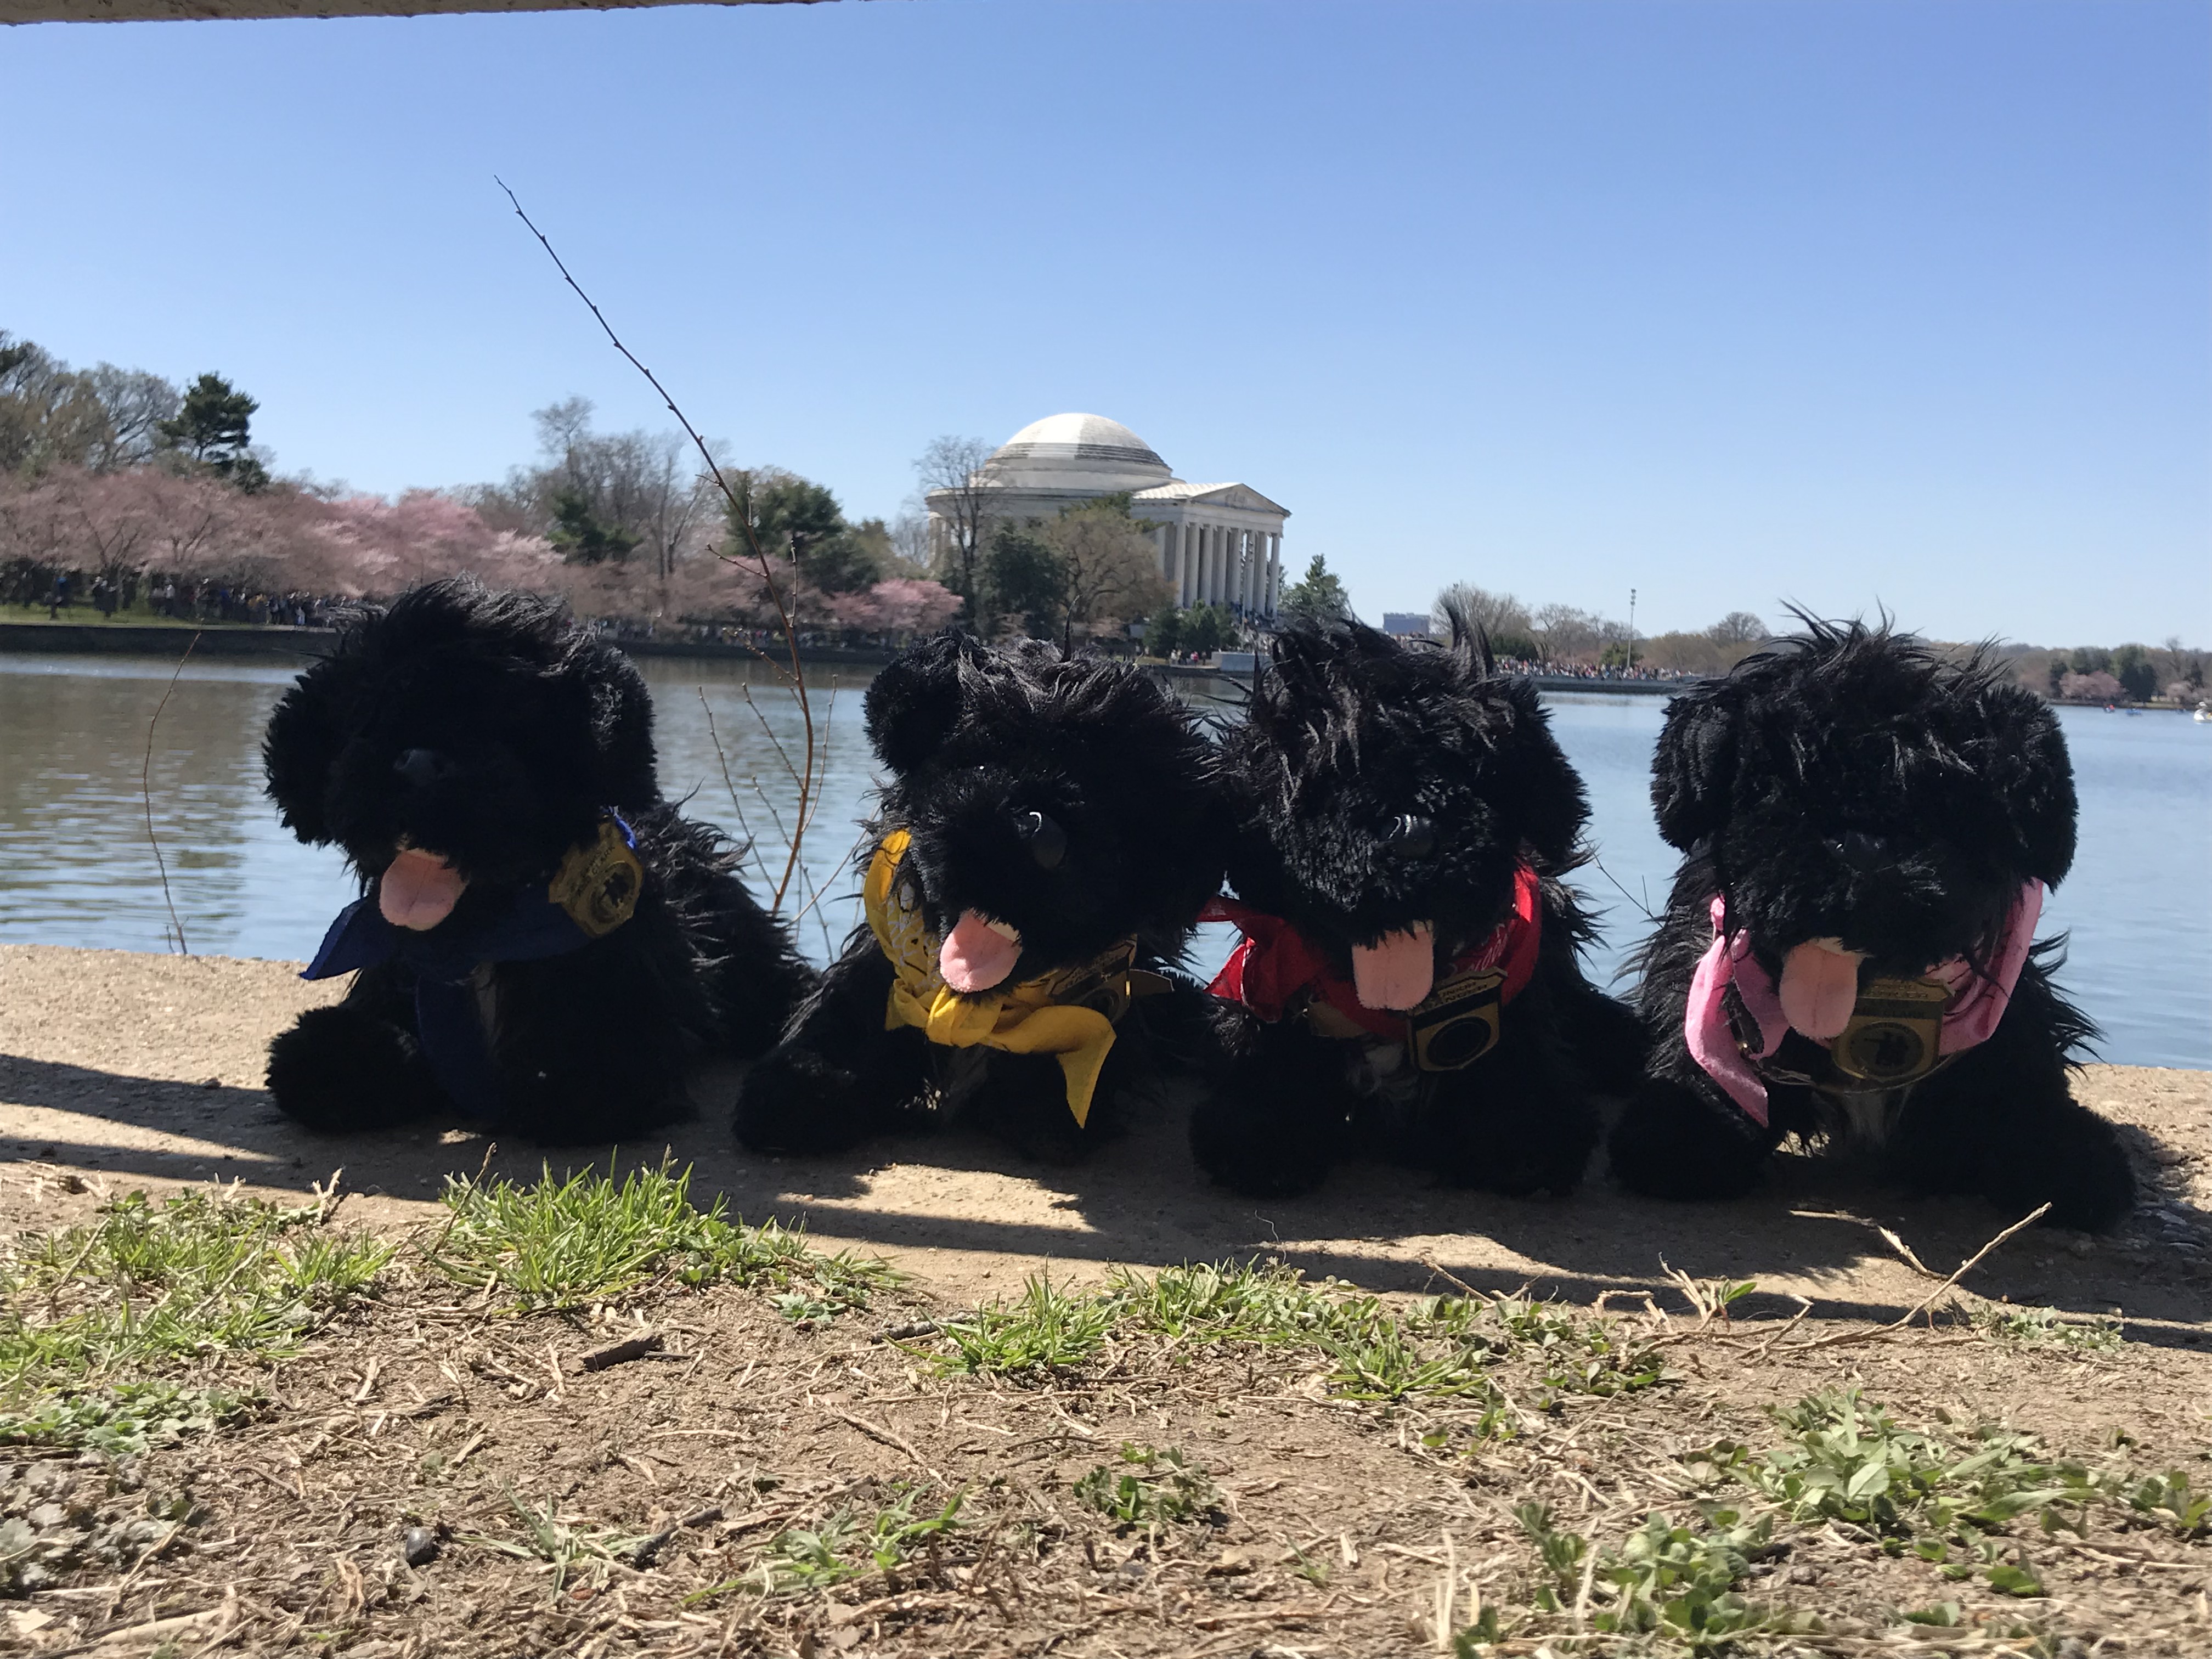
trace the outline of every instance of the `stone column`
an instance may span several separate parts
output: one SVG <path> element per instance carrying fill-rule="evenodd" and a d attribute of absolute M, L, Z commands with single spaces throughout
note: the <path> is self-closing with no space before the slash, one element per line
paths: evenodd
<path fill-rule="evenodd" d="M 1194 604 L 1211 604 L 1211 587 L 1213 563 L 1213 537 L 1212 526 L 1201 524 L 1198 528 L 1200 550 Z"/>
<path fill-rule="evenodd" d="M 1273 532 L 1269 537 L 1270 551 L 1269 555 L 1267 609 L 1269 615 L 1276 614 L 1279 605 L 1281 585 L 1281 561 L 1280 532 Z"/>
<path fill-rule="evenodd" d="M 1219 606 L 1225 599 L 1224 571 L 1226 558 L 1226 537 L 1224 526 L 1216 526 L 1210 528 L 1209 537 L 1212 553 L 1209 588 L 1209 602 Z"/>

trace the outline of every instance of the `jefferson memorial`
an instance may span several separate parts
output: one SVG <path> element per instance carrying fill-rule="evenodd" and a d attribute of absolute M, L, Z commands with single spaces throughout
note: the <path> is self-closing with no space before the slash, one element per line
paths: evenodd
<path fill-rule="evenodd" d="M 1070 413 L 1052 416 L 1027 425 L 993 453 L 969 479 L 970 492 L 988 491 L 971 516 L 994 521 L 1042 522 L 1069 506 L 1127 491 L 1133 517 L 1152 524 L 1163 574 L 1173 586 L 1181 607 L 1203 603 L 1224 605 L 1247 617 L 1268 617 L 1275 613 L 1282 585 L 1280 540 L 1287 510 L 1242 483 L 1188 483 L 1178 478 L 1154 451 L 1126 426 L 1097 415 Z M 932 550 L 941 552 L 948 547 L 959 514 L 957 489 L 939 489 L 927 495 Z"/>

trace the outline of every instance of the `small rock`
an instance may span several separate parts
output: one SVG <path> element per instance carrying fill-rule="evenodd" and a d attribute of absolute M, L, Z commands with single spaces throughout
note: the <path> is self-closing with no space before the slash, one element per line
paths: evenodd
<path fill-rule="evenodd" d="M 1821 1580 L 1822 1571 L 1817 1565 L 1805 1564 L 1791 1567 L 1787 1575 L 1788 1583 L 1802 1585 L 1817 1585 Z"/>
<path fill-rule="evenodd" d="M 440 1552 L 439 1541 L 434 1531 L 427 1528 L 417 1526 L 406 1528 L 402 1540 L 404 1559 L 410 1566 L 422 1566 L 435 1559 Z"/>
<path fill-rule="evenodd" d="M 1261 1563 L 1254 1552 L 1243 1548 L 1231 1548 L 1224 1551 L 1220 1556 L 1206 1568 L 1206 1576 L 1236 1576 L 1254 1572 Z"/>
<path fill-rule="evenodd" d="M 2094 1254 L 2095 1245 L 2093 1240 L 2086 1237 L 2075 1238 L 2068 1246 L 2069 1253 L 2077 1258 L 2087 1258 Z"/>
<path fill-rule="evenodd" d="M 42 1529 L 58 1528 L 67 1524 L 70 1519 L 69 1510 L 61 1504 L 49 1501 L 31 1509 L 26 1517 L 31 1526 Z"/>

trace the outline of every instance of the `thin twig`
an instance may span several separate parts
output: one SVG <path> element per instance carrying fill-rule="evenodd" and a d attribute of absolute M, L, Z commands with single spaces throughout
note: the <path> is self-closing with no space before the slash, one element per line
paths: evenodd
<path fill-rule="evenodd" d="M 616 349 L 647 380 L 699 451 L 710 477 L 727 503 L 776 611 L 783 632 L 790 664 L 789 683 L 796 696 L 804 726 L 805 751 L 797 833 L 791 836 L 785 868 L 775 890 L 772 909 L 780 911 L 799 860 L 808 790 L 814 772 L 815 729 L 792 613 L 755 530 L 749 502 L 743 502 L 727 483 L 708 444 L 653 374 L 621 340 L 595 302 L 569 271 L 547 237 L 523 210 L 515 193 L 495 175 L 495 179 L 519 217 L 547 252 L 567 284 L 586 306 Z"/>
<path fill-rule="evenodd" d="M 1993 1237 L 1923 1299 L 1896 1320 L 1885 1326 L 1840 1333 L 1785 1348 L 1784 1352 L 1798 1352 L 1876 1340 L 1905 1328 L 1916 1317 L 1930 1307 L 1997 1248 L 2045 1215 L 2052 1206 L 2047 1201 Z"/>
<path fill-rule="evenodd" d="M 1649 908 L 1648 900 L 1630 893 L 1625 886 L 1607 867 L 1601 858 L 1593 857 L 1592 862 L 1613 885 L 1651 922 L 1656 924 L 1662 918 Z"/>
<path fill-rule="evenodd" d="M 163 855 L 154 825 L 150 791 L 150 769 L 159 720 L 175 689 L 182 672 L 201 635 L 197 630 L 184 652 L 149 722 L 142 772 L 142 799 L 149 841 L 156 859 L 165 902 L 170 918 L 172 933 L 179 954 L 191 955 L 182 925 L 175 907 Z"/>
<path fill-rule="evenodd" d="M 702 687 L 694 687 L 707 720 L 711 743 L 716 752 L 722 776 L 741 830 L 746 837 L 747 847 L 760 873 L 764 889 L 772 883 L 768 870 L 759 854 L 757 839 L 752 834 L 731 775 L 726 752 L 720 742 L 714 714 Z"/>

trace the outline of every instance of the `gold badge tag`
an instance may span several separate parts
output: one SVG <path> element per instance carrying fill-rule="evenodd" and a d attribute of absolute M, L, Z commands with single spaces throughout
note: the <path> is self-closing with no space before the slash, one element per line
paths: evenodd
<path fill-rule="evenodd" d="M 1832 1044 L 1831 1055 L 1836 1068 L 1849 1077 L 1885 1087 L 1901 1085 L 1919 1079 L 1935 1068 L 1939 1058 L 1942 1014 L 1950 993 L 1941 984 L 1929 980 L 1873 979 L 1860 991 L 1850 1020 Z"/>
<path fill-rule="evenodd" d="M 600 938 L 629 921 L 634 914 L 641 892 L 643 874 L 641 862 L 615 822 L 603 819 L 596 839 L 570 849 L 548 890 L 549 899 L 562 908 L 590 939 Z"/>
<path fill-rule="evenodd" d="M 1437 1072 L 1462 1070 L 1493 1049 L 1502 1035 L 1502 1006 L 1498 998 L 1506 975 L 1495 968 L 1472 971 L 1446 980 L 1407 1016 L 1414 1062 L 1421 1071 Z"/>

